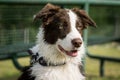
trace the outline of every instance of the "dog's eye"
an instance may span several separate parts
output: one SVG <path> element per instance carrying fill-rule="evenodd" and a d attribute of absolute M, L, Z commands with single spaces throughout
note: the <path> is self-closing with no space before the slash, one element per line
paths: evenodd
<path fill-rule="evenodd" d="M 63 24 L 59 24 L 59 28 L 60 30 L 63 29 Z"/>
<path fill-rule="evenodd" d="M 76 27 L 79 32 L 81 29 L 81 28 L 82 27 L 78 26 Z"/>
<path fill-rule="evenodd" d="M 77 27 L 78 30 L 80 30 L 80 27 Z"/>
<path fill-rule="evenodd" d="M 63 29 L 63 26 L 59 26 L 59 29 Z"/>
<path fill-rule="evenodd" d="M 76 23 L 76 29 L 79 31 L 83 30 L 82 29 L 82 25 L 78 20 Z"/>

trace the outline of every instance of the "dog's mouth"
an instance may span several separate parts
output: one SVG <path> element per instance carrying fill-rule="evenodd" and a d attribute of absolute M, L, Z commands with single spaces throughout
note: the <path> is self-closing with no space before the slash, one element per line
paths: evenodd
<path fill-rule="evenodd" d="M 59 50 L 64 53 L 68 55 L 68 56 L 75 57 L 78 55 L 78 50 L 74 50 L 68 51 L 63 48 L 61 47 L 63 46 L 58 45 Z"/>

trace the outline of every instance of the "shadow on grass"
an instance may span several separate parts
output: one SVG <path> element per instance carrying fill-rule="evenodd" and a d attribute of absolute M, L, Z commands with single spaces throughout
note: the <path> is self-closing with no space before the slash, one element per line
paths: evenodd
<path fill-rule="evenodd" d="M 87 75 L 87 76 L 86 80 L 120 80 L 120 76 L 106 76 L 102 77 L 94 75 Z"/>
<path fill-rule="evenodd" d="M 20 75 L 21 74 L 18 74 L 9 76 L 0 77 L 0 80 L 17 80 Z"/>

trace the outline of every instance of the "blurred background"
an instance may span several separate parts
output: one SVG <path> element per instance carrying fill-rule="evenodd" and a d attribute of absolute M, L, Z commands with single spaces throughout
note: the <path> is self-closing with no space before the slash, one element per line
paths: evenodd
<path fill-rule="evenodd" d="M 120 29 L 120 1 L 118 0 L 60 0 L 62 1 L 56 0 L 27 0 L 0 0 L 0 80 L 17 80 L 18 77 L 21 73 L 21 69 L 25 66 L 29 65 L 29 57 L 26 51 L 32 46 L 35 44 L 36 36 L 38 29 L 40 25 L 40 21 L 34 22 L 33 21 L 33 15 L 40 11 L 43 6 L 47 3 L 50 2 L 56 4 L 57 4 L 63 7 L 68 8 L 78 7 L 82 9 L 85 9 L 91 17 L 96 23 L 97 24 L 97 28 L 90 28 L 84 31 L 84 39 L 88 41 L 86 42 L 88 47 L 85 60 L 84 61 L 84 67 L 87 79 L 88 80 L 120 80 Z"/>

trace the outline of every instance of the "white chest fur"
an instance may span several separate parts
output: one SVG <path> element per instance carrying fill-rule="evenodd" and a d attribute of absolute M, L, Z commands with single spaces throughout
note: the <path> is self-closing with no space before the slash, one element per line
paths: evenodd
<path fill-rule="evenodd" d="M 36 76 L 35 80 L 84 80 L 84 75 L 83 77 L 79 71 L 79 67 L 78 69 L 77 65 L 73 64 L 67 64 L 62 66 L 50 67 L 41 66 L 40 64 L 38 64 L 34 65 L 31 69 L 32 69 L 32 75 Z"/>

